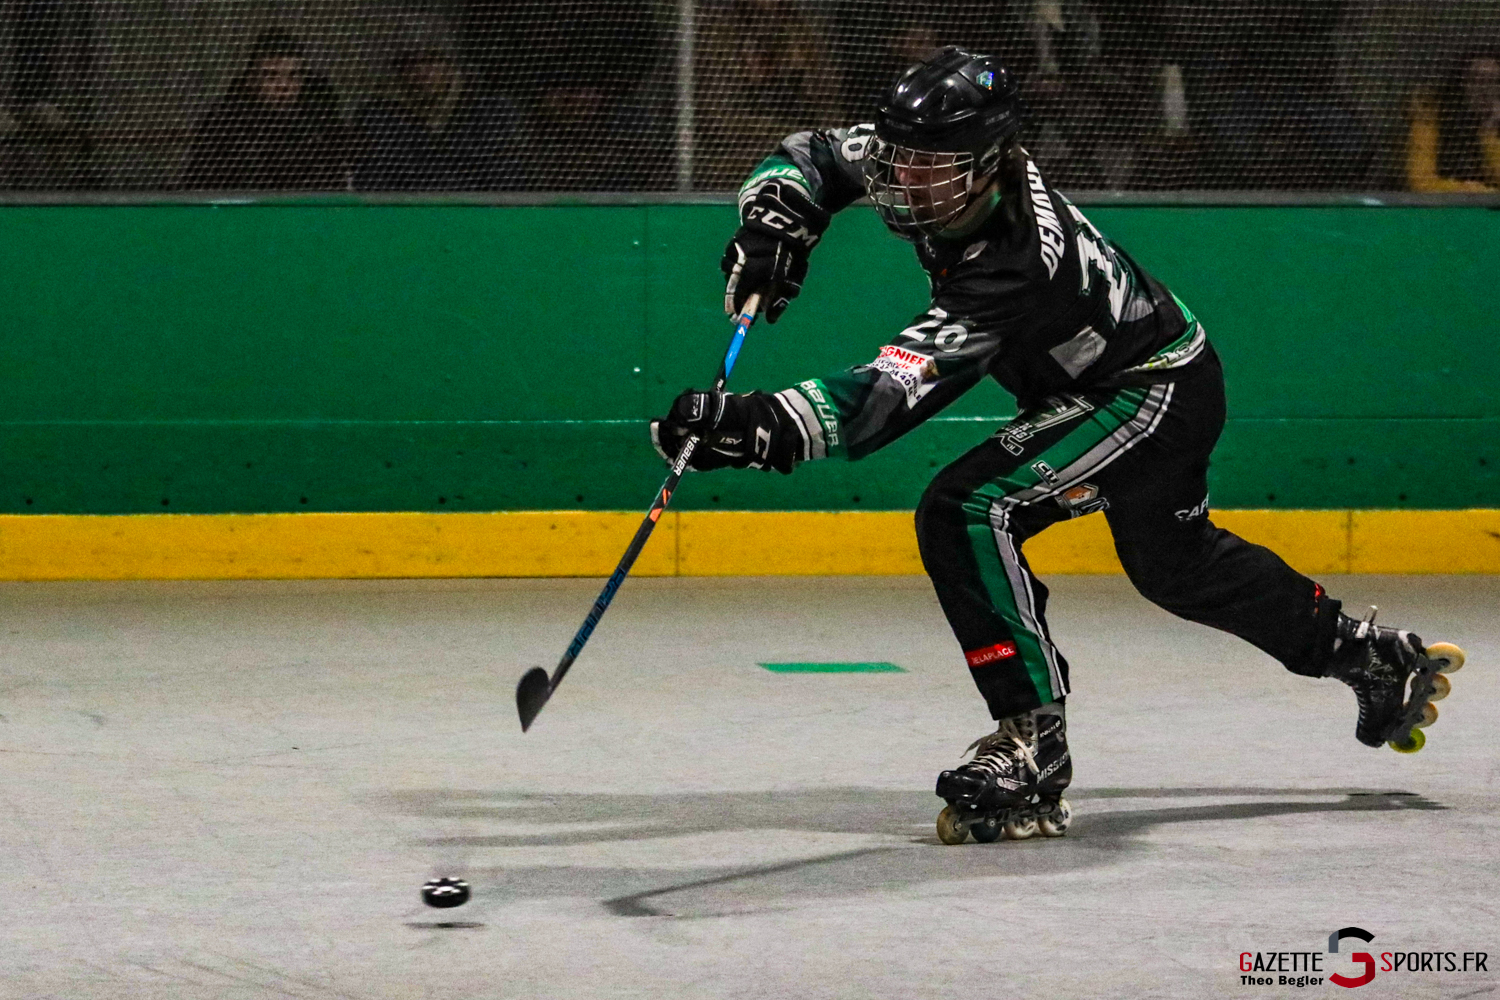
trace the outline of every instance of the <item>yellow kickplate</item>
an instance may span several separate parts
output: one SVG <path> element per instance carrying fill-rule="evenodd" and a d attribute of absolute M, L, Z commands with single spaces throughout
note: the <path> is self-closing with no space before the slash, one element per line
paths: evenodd
<path fill-rule="evenodd" d="M 338 513 L 89 516 L 62 515 L 0 515 L 0 580 L 34 580 L 604 576 L 612 571 L 641 520 L 639 512 L 523 511 L 486 513 Z M 910 512 L 860 511 L 826 512 L 690 511 L 664 514 L 633 575 L 905 575 L 923 572 Z M 1279 552 L 1292 566 L 1310 575 L 1351 572 L 1408 573 L 1500 573 L 1500 510 L 1430 511 L 1298 511 L 1232 510 L 1213 512 L 1214 523 Z M 1121 572 L 1105 518 L 1089 516 L 1056 525 L 1025 544 L 1026 556 L 1039 574 L 1105 574 Z"/>
<path fill-rule="evenodd" d="M 608 576 L 640 523 L 640 513 L 566 511 L 481 513 L 342 513 L 100 516 L 28 515 L 0 516 L 0 578 L 28 580 L 91 579 L 187 579 Z M 669 513 L 637 561 L 639 575 L 674 575 L 676 566 L 674 516 Z"/>
<path fill-rule="evenodd" d="M 1351 512 L 1351 573 L 1434 573 L 1475 574 L 1500 572 L 1500 509 L 1472 509 L 1455 511 L 1403 511 L 1375 510 Z"/>
<path fill-rule="evenodd" d="M 799 512 L 690 511 L 679 514 L 678 574 L 693 576 L 767 575 L 921 575 L 923 568 L 917 546 L 912 512 L 881 511 Z"/>

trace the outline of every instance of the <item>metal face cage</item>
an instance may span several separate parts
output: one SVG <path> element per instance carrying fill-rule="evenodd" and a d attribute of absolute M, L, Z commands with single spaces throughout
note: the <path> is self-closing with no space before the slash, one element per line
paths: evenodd
<path fill-rule="evenodd" d="M 927 151 L 901 146 L 876 138 L 866 168 L 865 180 L 868 194 L 885 223 L 899 235 L 912 240 L 924 235 L 938 235 L 966 210 L 974 187 L 975 156 L 971 153 Z"/>

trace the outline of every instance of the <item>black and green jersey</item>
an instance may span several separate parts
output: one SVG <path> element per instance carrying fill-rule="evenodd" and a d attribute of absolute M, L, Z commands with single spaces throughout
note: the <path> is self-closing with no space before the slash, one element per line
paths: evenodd
<path fill-rule="evenodd" d="M 961 239 L 925 239 L 916 245 L 918 259 L 930 278 L 932 303 L 869 362 L 804 382 L 777 395 L 803 432 L 802 460 L 836 456 L 858 459 L 887 444 L 934 415 L 988 375 L 1010 392 L 1024 411 L 1061 392 L 1157 382 L 1203 353 L 1204 331 L 1180 302 L 1117 246 L 1102 235 L 1069 200 L 1051 188 L 1025 150 L 1017 147 L 1000 168 L 1001 196 L 999 207 Z M 741 187 L 741 205 L 765 182 L 776 177 L 800 185 L 812 201 L 832 212 L 846 207 L 864 194 L 863 165 L 874 131 L 870 125 L 802 132 L 787 137 Z"/>

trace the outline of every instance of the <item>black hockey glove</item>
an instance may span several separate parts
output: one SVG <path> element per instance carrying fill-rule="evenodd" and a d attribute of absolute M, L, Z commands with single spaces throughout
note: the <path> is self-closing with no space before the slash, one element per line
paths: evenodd
<path fill-rule="evenodd" d="M 726 277 L 725 310 L 728 315 L 738 315 L 750 294 L 760 291 L 766 320 L 774 324 L 792 299 L 799 294 L 808 269 L 808 258 L 829 224 L 831 214 L 811 202 L 796 185 L 778 178 L 765 183 L 741 208 L 742 223 L 727 246 L 720 266 Z"/>
<path fill-rule="evenodd" d="M 788 426 L 790 418 L 773 396 L 764 392 L 745 394 L 703 392 L 689 389 L 678 395 L 668 416 L 651 421 L 650 428 L 653 446 L 670 463 L 675 461 L 685 438 L 692 433 L 701 439 L 689 462 L 689 467 L 697 471 L 707 471 L 729 467 L 740 468 L 774 469 L 785 474 L 791 473 L 796 463 L 800 438 L 795 429 Z"/>

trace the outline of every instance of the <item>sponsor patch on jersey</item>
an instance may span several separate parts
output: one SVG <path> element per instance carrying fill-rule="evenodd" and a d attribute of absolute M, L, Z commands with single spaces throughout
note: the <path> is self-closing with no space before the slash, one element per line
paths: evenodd
<path fill-rule="evenodd" d="M 969 246 L 965 251 L 960 262 L 966 262 L 977 257 L 987 248 L 988 244 L 987 240 L 981 240 Z"/>
<path fill-rule="evenodd" d="M 1083 503 L 1096 498 L 1099 492 L 1097 486 L 1086 483 L 1067 489 L 1060 498 L 1070 505 Z"/>
<path fill-rule="evenodd" d="M 877 358 L 866 368 L 885 373 L 897 381 L 904 390 L 908 407 L 913 407 L 932 387 L 927 381 L 937 375 L 936 365 L 932 357 L 892 345 L 881 347 Z"/>
<path fill-rule="evenodd" d="M 991 646 L 965 652 L 966 661 L 971 670 L 1017 655 L 1017 647 L 1013 641 L 1005 641 Z"/>
<path fill-rule="evenodd" d="M 1107 499 L 1100 496 L 1098 487 L 1093 484 L 1083 483 L 1065 490 L 1058 498 L 1059 504 L 1070 511 L 1071 516 L 1075 518 L 1091 513 L 1107 510 L 1110 506 Z"/>
<path fill-rule="evenodd" d="M 1063 230 L 1039 170 L 1033 161 L 1027 159 L 1028 183 L 1032 197 L 1033 209 L 1037 224 L 1041 256 L 1048 270 L 1049 280 L 1055 275 L 1066 246 Z"/>

